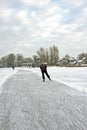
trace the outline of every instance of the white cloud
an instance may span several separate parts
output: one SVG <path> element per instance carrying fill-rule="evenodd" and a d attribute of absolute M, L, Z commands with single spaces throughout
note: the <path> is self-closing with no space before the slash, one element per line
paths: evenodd
<path fill-rule="evenodd" d="M 21 0 L 25 5 L 30 6 L 37 6 L 41 7 L 46 5 L 51 1 L 49 0 Z"/>
<path fill-rule="evenodd" d="M 13 14 L 15 14 L 15 13 L 14 9 L 8 8 L 0 8 L 0 18 L 5 22 L 10 22 L 8 21 L 12 20 Z"/>
<path fill-rule="evenodd" d="M 64 15 L 68 12 L 67 9 L 62 10 L 59 6 L 53 5 L 49 5 L 47 9 L 46 7 L 43 11 L 42 9 L 41 12 L 35 12 L 35 11 L 31 13 L 32 24 L 34 25 L 32 31 L 32 35 L 39 38 L 40 37 L 44 38 L 44 37 L 48 38 L 46 37 L 50 38 L 48 37 L 54 37 L 53 34 L 56 30 L 58 27 L 59 29 L 60 23 L 61 22 Z"/>
<path fill-rule="evenodd" d="M 76 0 L 60 0 L 62 3 L 63 1 L 63 3 L 68 5 L 69 4 L 72 6 L 77 7 L 81 6 L 85 4 L 86 0 L 78 0 L 80 1 Z"/>
<path fill-rule="evenodd" d="M 14 32 L 18 32 L 21 31 L 22 27 L 23 26 L 19 26 L 15 25 L 17 26 L 14 25 L 12 28 L 12 29 Z"/>
<path fill-rule="evenodd" d="M 24 10 L 19 11 L 16 15 L 16 18 L 23 24 L 27 25 L 31 23 L 31 20 L 28 15 L 28 11 Z"/>
<path fill-rule="evenodd" d="M 85 8 L 83 8 L 83 11 L 82 9 L 78 16 L 78 18 L 76 18 L 76 21 L 74 21 L 82 25 L 83 25 L 87 24 L 87 7 Z"/>
<path fill-rule="evenodd" d="M 56 1 L 56 2 L 49 0 L 19 0 L 23 2 L 20 4 L 21 5 L 17 7 L 13 5 L 12 7 L 6 6 L 8 7 L 1 7 L 0 10 L 0 46 L 1 50 L 5 50 L 8 52 L 7 50 L 8 49 L 3 49 L 9 46 L 9 52 L 12 50 L 14 52 L 13 50 L 17 51 L 22 52 L 25 54 L 31 53 L 32 52 L 42 46 L 50 46 L 54 44 L 58 45 L 61 53 L 65 54 L 66 53 L 70 53 L 71 49 L 70 49 L 72 46 L 73 50 L 73 54 L 78 52 L 82 50 L 87 50 L 85 46 L 86 46 L 87 36 L 86 38 L 87 30 L 87 24 L 86 26 L 87 18 L 87 8 L 86 6 L 80 9 L 79 6 L 83 5 L 85 1 L 86 0 L 81 0 L 78 2 L 75 0 L 72 1 L 68 0 L 60 0 L 67 5 L 67 8 L 63 8 L 63 6 Z M 75 13 L 72 8 L 72 10 L 71 11 L 71 6 L 79 8 L 79 12 Z M 0 53 L 4 53 L 4 51 L 3 52 L 1 51 Z M 67 19 L 70 17 L 72 19 Z M 78 51 L 78 47 L 79 45 L 79 49 Z M 30 51 L 27 50 L 29 49 Z"/>
<path fill-rule="evenodd" d="M 24 47 L 29 48 L 33 47 L 33 44 L 30 43 L 26 41 L 21 40 L 23 41 L 19 41 L 17 46 L 23 48 Z"/>

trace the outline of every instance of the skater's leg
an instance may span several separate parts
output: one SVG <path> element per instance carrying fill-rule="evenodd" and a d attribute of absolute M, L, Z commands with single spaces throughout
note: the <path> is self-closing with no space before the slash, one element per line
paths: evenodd
<path fill-rule="evenodd" d="M 49 75 L 47 71 L 45 71 L 45 73 L 49 80 L 51 80 Z"/>
<path fill-rule="evenodd" d="M 43 83 L 45 81 L 45 77 L 44 72 L 43 70 L 42 73 Z"/>

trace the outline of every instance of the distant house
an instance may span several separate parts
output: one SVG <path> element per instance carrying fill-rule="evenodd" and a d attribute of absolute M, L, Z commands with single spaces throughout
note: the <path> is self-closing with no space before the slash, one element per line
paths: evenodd
<path fill-rule="evenodd" d="M 86 67 L 87 65 L 87 57 L 83 57 L 82 59 L 77 61 L 78 66 L 81 66 Z"/>
<path fill-rule="evenodd" d="M 75 58 L 73 57 L 68 58 L 70 59 L 63 57 L 65 58 L 61 58 L 63 59 L 58 60 L 57 65 L 60 66 L 76 66 L 77 62 Z"/>
<path fill-rule="evenodd" d="M 76 65 L 77 63 L 76 59 L 74 57 L 70 57 L 69 62 L 70 65 Z"/>

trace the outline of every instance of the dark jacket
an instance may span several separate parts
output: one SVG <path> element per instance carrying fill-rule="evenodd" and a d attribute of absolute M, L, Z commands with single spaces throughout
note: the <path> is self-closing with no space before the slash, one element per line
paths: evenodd
<path fill-rule="evenodd" d="M 46 71 L 47 69 L 47 64 L 41 64 L 40 67 L 41 71 Z"/>

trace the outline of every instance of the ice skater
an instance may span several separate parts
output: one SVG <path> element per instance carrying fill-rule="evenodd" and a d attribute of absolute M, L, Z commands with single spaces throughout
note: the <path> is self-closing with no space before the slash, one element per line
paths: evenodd
<path fill-rule="evenodd" d="M 14 64 L 12 67 L 13 71 L 15 68 Z"/>
<path fill-rule="evenodd" d="M 42 75 L 43 82 L 45 82 L 45 74 L 47 76 L 50 81 L 51 79 L 47 71 L 47 63 L 42 63 L 40 66 L 40 68 Z"/>

